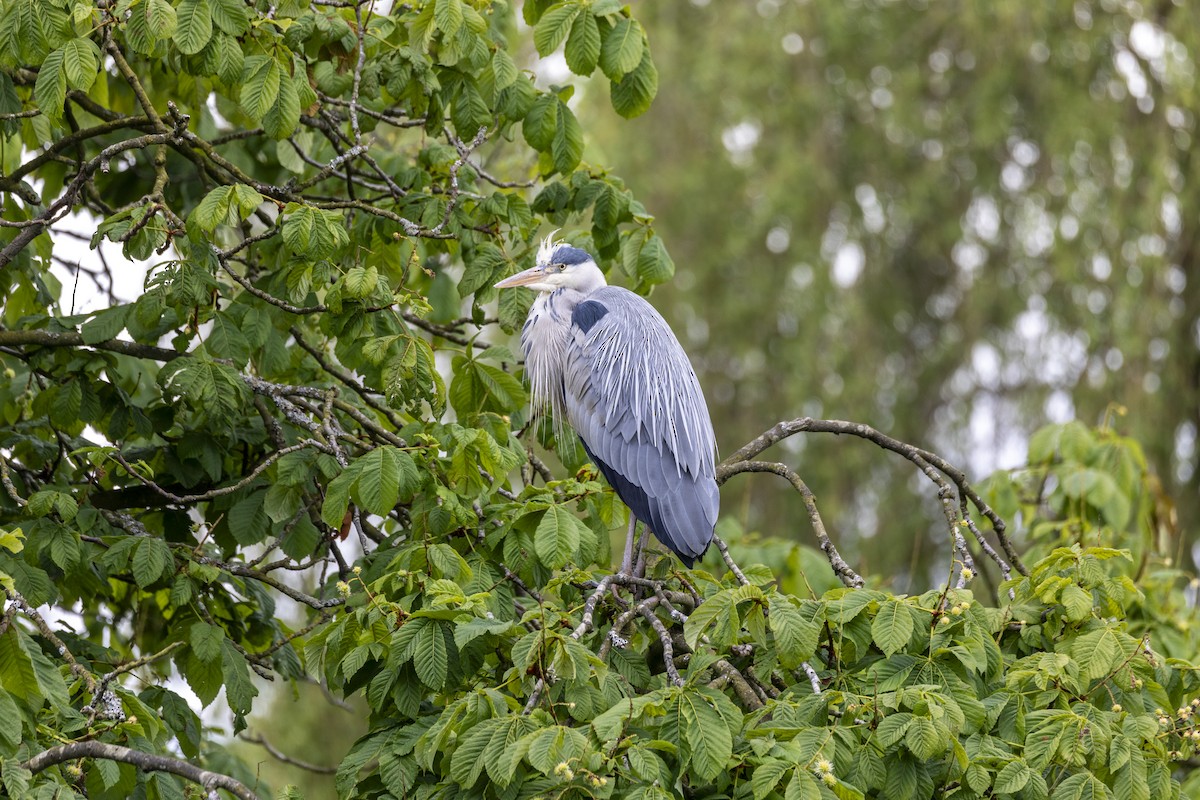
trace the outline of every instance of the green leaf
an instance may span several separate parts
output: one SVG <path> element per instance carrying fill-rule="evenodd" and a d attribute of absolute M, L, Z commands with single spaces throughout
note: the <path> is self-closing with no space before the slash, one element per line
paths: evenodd
<path fill-rule="evenodd" d="M 49 54 L 39 68 L 33 94 L 36 103 L 43 113 L 55 120 L 62 118 L 67 89 L 67 77 L 64 67 L 64 51 L 60 49 Z"/>
<path fill-rule="evenodd" d="M 221 675 L 224 680 L 226 699 L 231 710 L 238 716 L 244 716 L 250 712 L 253 699 L 259 693 L 251 678 L 249 666 L 245 658 L 234 646 L 232 641 L 226 637 L 223 641 L 221 668 Z M 235 720 L 235 729 L 239 725 Z"/>
<path fill-rule="evenodd" d="M 994 784 L 994 791 L 998 794 L 1011 794 L 1020 791 L 1030 781 L 1031 771 L 1027 763 L 1022 759 L 1018 758 L 1010 762 L 997 773 Z"/>
<path fill-rule="evenodd" d="M 497 94 L 502 90 L 516 82 L 520 76 L 520 72 L 510 54 L 505 49 L 497 49 L 492 58 L 492 70 L 494 78 L 494 89 Z"/>
<path fill-rule="evenodd" d="M 769 600 L 769 624 L 774 637 L 780 662 L 785 668 L 795 669 L 804 661 L 812 656 L 817 646 L 821 627 L 814 621 L 804 616 L 785 595 L 771 594 Z"/>
<path fill-rule="evenodd" d="M 271 138 L 278 140 L 285 139 L 293 134 L 298 126 L 302 109 L 296 80 L 281 71 L 278 95 L 276 101 L 264 116 L 262 122 L 264 130 Z"/>
<path fill-rule="evenodd" d="M 522 129 L 524 137 L 529 145 L 539 151 L 545 152 L 550 150 L 555 141 L 559 127 L 558 116 L 560 105 L 565 107 L 557 97 L 551 94 L 543 93 L 537 98 L 523 122 Z"/>
<path fill-rule="evenodd" d="M 212 20 L 220 30 L 233 37 L 241 36 L 249 30 L 249 19 L 247 7 L 243 0 L 212 0 L 211 8 Z"/>
<path fill-rule="evenodd" d="M 614 110 L 624 118 L 632 118 L 647 112 L 658 92 L 658 72 L 650 56 L 649 50 L 646 50 L 636 68 L 610 84 L 610 99 Z"/>
<path fill-rule="evenodd" d="M 732 753 L 732 736 L 724 720 L 704 698 L 696 695 L 684 694 L 679 699 L 681 716 L 684 723 L 683 736 L 690 752 L 693 772 L 702 780 L 711 781 L 723 771 Z"/>
<path fill-rule="evenodd" d="M 907 728 L 905 735 L 905 742 L 909 750 L 919 759 L 928 760 L 945 751 L 949 743 L 939 732 L 938 728 L 931 719 L 924 717 L 915 717 Z"/>
<path fill-rule="evenodd" d="M 812 774 L 797 766 L 794 770 L 784 795 L 784 800 L 819 800 L 822 796 L 820 788 Z"/>
<path fill-rule="evenodd" d="M 598 65 L 601 48 L 601 36 L 596 17 L 590 13 L 583 13 L 576 17 L 570 31 L 564 52 L 566 62 L 571 71 L 578 75 L 585 76 L 592 74 Z"/>
<path fill-rule="evenodd" d="M 580 163 L 583 152 L 583 136 L 582 129 L 575 115 L 564 102 L 558 101 L 557 125 L 551 145 L 551 150 L 555 167 L 560 173 L 566 174 L 571 172 Z"/>
<path fill-rule="evenodd" d="M 657 234 L 650 237 L 643 245 L 638 255 L 637 268 L 637 274 L 639 279 L 651 284 L 658 284 L 667 281 L 674 275 L 675 267 L 661 238 Z"/>
<path fill-rule="evenodd" d="M 69 41 L 62 47 L 63 59 L 63 68 L 65 72 L 68 84 L 71 88 L 86 92 L 90 90 L 98 75 L 100 52 L 98 46 L 91 40 L 87 38 L 77 38 Z"/>
<path fill-rule="evenodd" d="M 494 244 L 487 242 L 477 248 L 473 256 L 467 263 L 466 268 L 458 286 L 459 298 L 464 298 L 482 288 L 489 286 L 507 272 L 509 261 L 502 250 Z"/>
<path fill-rule="evenodd" d="M 551 726 L 535 732 L 524 738 L 527 745 L 527 759 L 531 766 L 547 775 L 552 775 L 558 764 L 565 762 L 569 764 L 577 760 L 587 752 L 587 741 L 577 729 L 561 726 Z"/>
<path fill-rule="evenodd" d="M 39 685 L 32 661 L 21 643 L 20 634 L 16 626 L 10 626 L 6 632 L 0 636 L 0 683 L 6 691 L 30 710 L 39 711 L 43 704 L 45 697 Z"/>
<path fill-rule="evenodd" d="M 644 33 L 641 25 L 637 21 L 627 17 L 621 17 L 614 26 L 601 33 L 603 38 L 599 60 L 600 69 L 612 80 L 618 80 L 638 66 L 642 58 L 644 46 Z"/>
<path fill-rule="evenodd" d="M 699 640 L 714 622 L 718 623 L 711 637 L 714 645 L 721 647 L 730 643 L 735 625 L 741 625 L 736 619 L 730 590 L 725 590 L 708 598 L 690 614 L 684 625 L 685 640 L 694 651 L 699 645 Z"/>
<path fill-rule="evenodd" d="M 534 538 L 534 548 L 539 560 L 549 569 L 560 569 L 573 557 L 580 545 L 580 522 L 576 517 L 560 506 L 555 505 L 546 510 L 537 527 Z"/>
<path fill-rule="evenodd" d="M 6 724 L 0 726 L 0 743 L 10 750 L 15 750 L 22 740 L 23 726 L 21 722 L 22 718 L 20 710 L 11 695 L 0 687 L 0 719 L 6 720 Z"/>
<path fill-rule="evenodd" d="M 191 625 L 189 640 L 192 650 L 199 659 L 205 662 L 214 662 L 222 657 L 225 634 L 224 630 L 218 626 L 199 621 Z"/>
<path fill-rule="evenodd" d="M 119 305 L 99 310 L 94 317 L 83 324 L 79 329 L 85 344 L 93 345 L 113 339 L 125 328 L 126 318 L 131 306 L 125 305 Z"/>
<path fill-rule="evenodd" d="M 431 621 L 420 629 L 414 644 L 413 663 L 419 678 L 428 687 L 436 691 L 443 687 L 448 673 L 448 650 L 441 622 Z"/>
<path fill-rule="evenodd" d="M 177 10 L 177 26 L 173 38 L 180 51 L 189 55 L 197 54 L 207 45 L 213 34 L 212 15 L 209 0 L 181 0 Z"/>
<path fill-rule="evenodd" d="M 278 100 L 282 73 L 277 61 L 272 57 L 261 55 L 253 55 L 245 58 L 243 70 L 241 93 L 241 104 L 247 115 L 257 122 L 262 119 Z M 311 211 L 315 213 L 315 209 L 304 206 L 300 206 Z M 287 234 L 285 221 L 285 240 Z"/>
<path fill-rule="evenodd" d="M 505 720 L 500 717 L 482 721 L 460 737 L 460 741 L 451 758 L 449 773 L 451 778 L 465 788 L 470 788 L 476 783 L 485 765 L 483 755 L 498 727 L 505 724 Z"/>
<path fill-rule="evenodd" d="M 770 760 L 755 768 L 751 778 L 751 787 L 755 800 L 761 800 L 773 792 L 785 772 L 793 768 L 793 764 L 780 760 Z"/>
<path fill-rule="evenodd" d="M 248 545 L 257 543 L 265 539 L 269 531 L 269 521 L 264 507 L 266 491 L 255 491 L 237 503 L 228 512 L 228 525 L 230 533 L 239 544 Z"/>
<path fill-rule="evenodd" d="M 327 485 L 321 513 L 322 520 L 329 526 L 335 530 L 340 529 L 349 505 L 351 491 L 359 475 L 358 467 L 352 463 L 350 467 L 336 477 Z"/>
<path fill-rule="evenodd" d="M 871 632 L 873 641 L 888 656 L 902 649 L 908 644 L 914 629 L 914 620 L 907 606 L 896 599 L 890 599 L 882 604 L 872 623 Z"/>
<path fill-rule="evenodd" d="M 233 188 L 229 186 L 218 186 L 206 194 L 189 215 L 189 222 L 195 223 L 201 230 L 211 233 L 218 226 L 229 222 L 231 201 L 233 196 Z"/>
<path fill-rule="evenodd" d="M 225 312 L 220 312 L 212 318 L 212 327 L 208 336 L 205 341 L 205 348 L 213 357 L 230 359 L 239 367 L 243 367 L 248 363 L 251 352 L 250 345 L 242 331 L 239 323 L 235 321 Z"/>
<path fill-rule="evenodd" d="M 177 14 L 175 9 L 168 0 L 148 0 L 143 8 L 149 34 L 156 40 L 162 40 L 172 38 L 177 28 Z M 140 12 L 134 10 L 135 14 Z"/>
<path fill-rule="evenodd" d="M 143 589 L 159 580 L 163 576 L 163 572 L 172 561 L 170 550 L 166 542 L 161 539 L 153 537 L 145 537 L 139 542 L 132 558 L 132 568 L 133 576 L 138 586 Z"/>
<path fill-rule="evenodd" d="M 1091 593 L 1072 583 L 1063 588 L 1060 598 L 1068 619 L 1073 622 L 1080 622 L 1091 617 L 1093 605 L 1093 598 Z"/>
<path fill-rule="evenodd" d="M 216 72 L 221 81 L 231 86 L 240 85 L 245 65 L 245 54 L 237 39 L 230 35 L 223 33 L 214 35 L 214 53 L 216 60 Z M 289 145 L 288 151 L 295 157 L 295 152 Z"/>
<path fill-rule="evenodd" d="M 464 14 L 461 0 L 436 0 L 434 7 L 434 19 L 438 29 L 449 36 L 457 33 L 463 22 Z"/>
<path fill-rule="evenodd" d="M 356 484 L 355 499 L 363 508 L 376 515 L 385 516 L 393 510 L 399 499 L 401 484 L 401 457 L 412 460 L 407 454 L 390 445 L 384 445 L 376 448 L 360 459 L 359 475 Z"/>
<path fill-rule="evenodd" d="M 540 56 L 545 57 L 554 52 L 567 36 L 577 15 L 582 11 L 582 7 L 574 2 L 562 2 L 551 7 L 543 14 L 534 29 L 534 41 L 536 49 Z"/>

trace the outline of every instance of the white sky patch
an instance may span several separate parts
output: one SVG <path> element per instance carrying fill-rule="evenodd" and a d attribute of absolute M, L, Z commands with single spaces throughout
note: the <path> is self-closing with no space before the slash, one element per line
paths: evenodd
<path fill-rule="evenodd" d="M 851 241 L 841 245 L 837 252 L 833 261 L 831 273 L 834 283 L 842 288 L 849 288 L 857 282 L 865 266 L 865 254 L 861 245 L 857 242 Z"/>
<path fill-rule="evenodd" d="M 113 292 L 119 300 L 131 303 L 143 294 L 145 277 L 151 265 L 158 261 L 133 261 L 123 255 L 121 245 L 105 239 L 98 246 L 108 265 L 113 282 Z M 61 307 L 64 313 L 85 313 L 109 307 L 108 299 L 98 292 L 95 285 L 88 276 L 80 274 L 76 289 L 76 271 L 56 260 L 52 263 L 51 272 L 62 284 Z M 93 271 L 102 266 L 99 254 L 91 249 L 88 241 L 53 232 L 54 255 L 69 263 L 80 263 Z M 100 223 L 99 219 L 83 210 L 72 213 L 53 226 L 56 231 L 69 231 L 89 238 Z"/>
<path fill-rule="evenodd" d="M 785 53 L 792 55 L 796 55 L 804 51 L 805 46 L 805 42 L 802 36 L 795 32 L 789 32 L 782 37 L 781 46 Z"/>
<path fill-rule="evenodd" d="M 989 196 L 983 195 L 975 198 L 966 212 L 963 227 L 981 241 L 992 243 L 996 241 L 999 233 L 1001 220 L 999 211 L 995 200 Z"/>
<path fill-rule="evenodd" d="M 548 89 L 551 84 L 561 85 L 569 81 L 572 74 L 566 62 L 564 53 L 560 50 L 538 61 L 534 69 L 537 78 L 536 83 L 541 89 Z"/>
<path fill-rule="evenodd" d="M 790 244 L 790 233 L 784 226 L 776 226 L 769 231 L 766 238 L 766 246 L 769 251 L 776 254 L 781 254 L 787 251 Z"/>
<path fill-rule="evenodd" d="M 1124 78 L 1126 86 L 1131 94 L 1136 98 L 1146 97 L 1148 90 L 1148 81 L 1136 56 L 1127 49 L 1119 49 L 1114 58 L 1114 64 L 1119 74 Z"/>
<path fill-rule="evenodd" d="M 732 162 L 736 165 L 742 166 L 750 163 L 753 158 L 753 149 L 759 143 L 762 133 L 762 124 L 755 120 L 745 120 L 723 130 L 721 136 L 722 143 L 729 155 Z"/>

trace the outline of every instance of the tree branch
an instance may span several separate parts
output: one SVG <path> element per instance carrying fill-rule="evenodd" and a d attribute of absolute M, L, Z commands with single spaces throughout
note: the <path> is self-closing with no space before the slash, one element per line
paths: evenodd
<path fill-rule="evenodd" d="M 209 792 L 221 789 L 229 792 L 241 800 L 258 800 L 257 795 L 242 783 L 231 777 L 203 769 L 181 759 L 143 752 L 126 747 L 93 740 L 62 745 L 43 751 L 20 765 L 35 774 L 57 764 L 83 758 L 97 758 L 131 764 L 146 772 L 162 771 L 179 776 L 199 785 Z"/>
<path fill-rule="evenodd" d="M 807 510 L 820 547 L 827 557 L 835 573 L 847 587 L 862 587 L 865 583 L 864 579 L 850 567 L 840 555 L 827 533 L 816 505 L 814 495 L 797 473 L 784 464 L 777 462 L 753 461 L 743 461 L 733 462 L 726 460 L 717 469 L 717 483 L 722 483 L 730 477 L 743 472 L 769 472 L 778 475 L 791 483 L 801 495 Z"/>

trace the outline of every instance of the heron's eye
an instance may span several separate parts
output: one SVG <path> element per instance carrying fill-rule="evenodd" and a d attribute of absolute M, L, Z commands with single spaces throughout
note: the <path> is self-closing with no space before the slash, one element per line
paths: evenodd
<path fill-rule="evenodd" d="M 560 272 L 565 270 L 566 268 L 566 264 L 555 264 L 554 267 Z"/>

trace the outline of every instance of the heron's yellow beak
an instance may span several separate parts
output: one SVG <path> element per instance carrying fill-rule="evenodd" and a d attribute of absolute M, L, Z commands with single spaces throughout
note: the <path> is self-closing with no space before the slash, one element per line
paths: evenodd
<path fill-rule="evenodd" d="M 513 275 L 495 284 L 495 288 L 509 288 L 523 286 L 538 282 L 546 275 L 543 268 L 539 266 L 535 266 Z"/>

